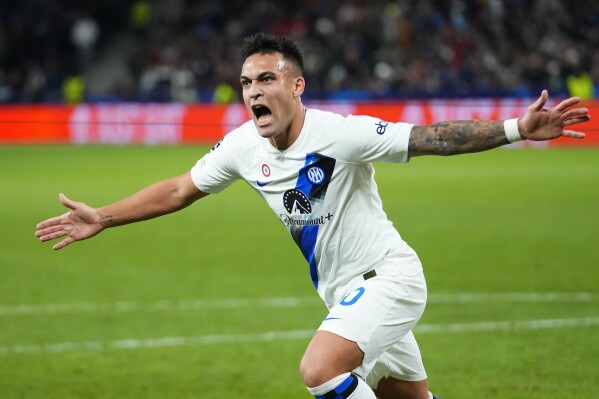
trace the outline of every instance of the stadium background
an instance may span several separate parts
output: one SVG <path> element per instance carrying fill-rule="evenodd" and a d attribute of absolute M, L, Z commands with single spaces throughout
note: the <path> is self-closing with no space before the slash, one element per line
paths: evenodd
<path fill-rule="evenodd" d="M 239 48 L 244 36 L 260 31 L 289 35 L 297 40 L 304 52 L 307 89 L 303 100 L 308 104 L 346 113 L 365 113 L 391 120 L 427 123 L 450 119 L 518 117 L 519 108 L 546 88 L 554 101 L 573 94 L 582 97 L 593 110 L 599 81 L 599 7 L 599 2 L 527 1 L 357 1 L 309 2 L 239 1 L 93 1 L 88 2 L 31 0 L 0 3 L 0 104 L 13 105 L 0 107 L 1 142 L 62 143 L 212 143 L 248 117 L 240 104 L 238 73 L 241 63 Z M 586 126 L 589 132 L 597 131 L 596 121 Z M 597 144 L 593 134 L 590 139 L 576 144 Z"/>
<path fill-rule="evenodd" d="M 545 87 L 554 95 L 564 97 L 569 91 L 578 91 L 584 98 L 592 97 L 599 82 L 599 32 L 599 3 L 595 1 L 525 0 L 376 1 L 253 1 L 117 0 L 79 2 L 68 0 L 1 2 L 0 11 L 0 102 L 62 102 L 66 98 L 70 101 L 129 101 L 226 102 L 236 97 L 241 62 L 239 50 L 242 37 L 260 31 L 290 35 L 299 42 L 305 54 L 307 89 L 304 99 L 370 99 L 535 96 Z"/>
<path fill-rule="evenodd" d="M 226 131 L 248 117 L 238 99 L 239 44 L 243 36 L 259 31 L 289 34 L 306 50 L 307 104 L 346 113 L 367 113 L 386 119 L 423 123 L 447 119 L 516 117 L 543 87 L 549 89 L 553 103 L 573 93 L 583 97 L 596 121 L 598 72 L 599 2 L 595 1 L 321 1 L 116 1 L 21 0 L 0 3 L 0 183 L 2 190 L 0 241 L 0 398 L 16 398 L 256 398 L 307 397 L 296 368 L 306 343 L 326 312 L 313 291 L 303 258 L 278 221 L 250 189 L 241 183 L 176 215 L 116 229 L 56 253 L 33 237 L 33 227 L 41 220 L 64 211 L 55 197 L 60 190 L 95 207 L 121 198 L 154 181 L 187 171 Z M 388 216 L 423 259 L 430 291 L 429 305 L 417 331 L 434 392 L 442 397 L 561 398 L 598 397 L 598 313 L 599 159 L 597 121 L 586 125 L 587 140 L 562 140 L 537 148 L 527 143 L 480 154 L 446 158 L 422 157 L 405 166 L 376 164 L 377 180 Z"/>

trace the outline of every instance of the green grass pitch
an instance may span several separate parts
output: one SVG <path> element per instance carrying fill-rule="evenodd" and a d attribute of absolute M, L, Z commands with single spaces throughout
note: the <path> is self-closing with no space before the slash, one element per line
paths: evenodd
<path fill-rule="evenodd" d="M 326 313 L 311 285 L 307 265 L 283 226 L 256 194 L 241 182 L 219 195 L 210 196 L 178 214 L 106 231 L 97 237 L 56 252 L 33 236 L 36 222 L 64 211 L 57 199 L 59 191 L 95 207 L 117 200 L 155 181 L 187 171 L 208 148 L 204 147 L 174 147 L 64 146 L 32 147 L 0 146 L 0 182 L 2 189 L 0 248 L 0 399 L 62 399 L 309 398 L 299 378 L 298 363 L 311 334 Z M 431 157 L 414 158 L 409 165 L 376 164 L 377 180 L 387 213 L 405 239 L 421 256 L 429 286 L 429 305 L 416 332 L 426 364 L 432 391 L 443 398 L 578 398 L 599 396 L 598 328 L 599 324 L 599 149 L 499 149 L 484 153 L 445 158 Z"/>

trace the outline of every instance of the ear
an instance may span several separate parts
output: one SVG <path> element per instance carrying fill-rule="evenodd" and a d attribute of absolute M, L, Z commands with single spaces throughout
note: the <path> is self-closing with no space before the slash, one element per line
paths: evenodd
<path fill-rule="evenodd" d="M 299 97 L 303 94 L 305 87 L 305 79 L 301 76 L 299 76 L 294 79 L 294 96 L 295 98 Z"/>

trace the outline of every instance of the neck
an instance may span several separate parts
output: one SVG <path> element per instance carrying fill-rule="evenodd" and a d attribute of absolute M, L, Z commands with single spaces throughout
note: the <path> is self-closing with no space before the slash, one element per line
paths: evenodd
<path fill-rule="evenodd" d="M 296 141 L 300 134 L 305 120 L 306 108 L 300 104 L 300 107 L 292 121 L 287 131 L 287 134 L 280 135 L 277 137 L 273 137 L 269 138 L 270 143 L 276 148 L 280 151 L 284 151 L 290 147 Z"/>

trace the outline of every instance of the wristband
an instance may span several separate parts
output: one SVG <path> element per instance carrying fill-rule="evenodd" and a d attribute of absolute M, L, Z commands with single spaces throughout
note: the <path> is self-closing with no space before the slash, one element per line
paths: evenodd
<path fill-rule="evenodd" d="M 518 125 L 518 118 L 513 118 L 515 119 L 509 119 L 504 121 L 504 128 L 505 134 L 509 142 L 512 143 L 523 140 L 523 139 L 519 132 Z"/>

